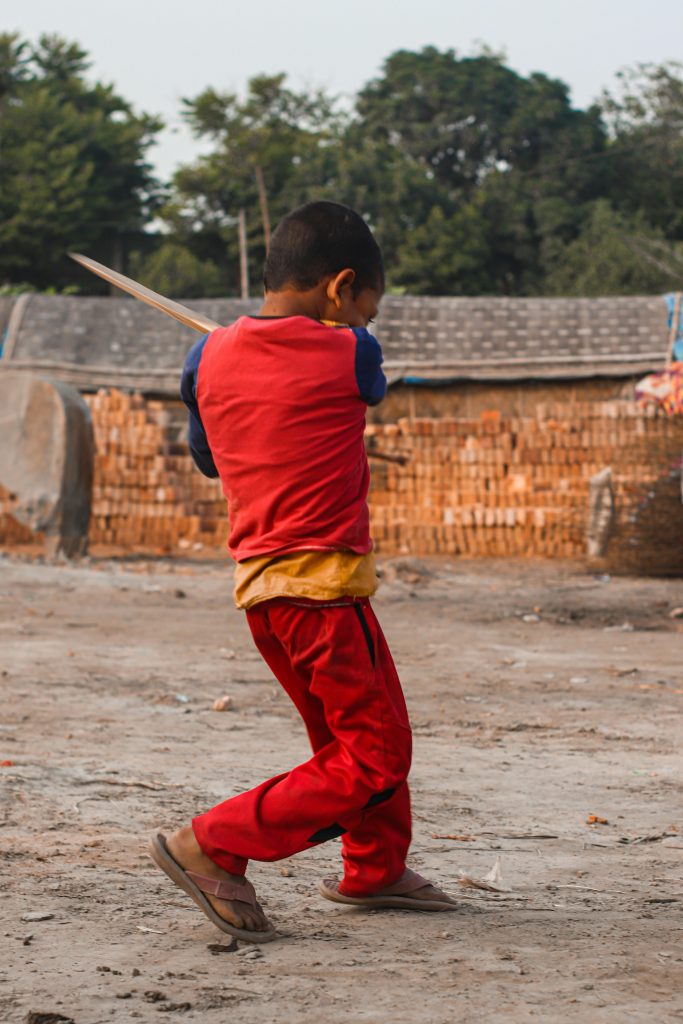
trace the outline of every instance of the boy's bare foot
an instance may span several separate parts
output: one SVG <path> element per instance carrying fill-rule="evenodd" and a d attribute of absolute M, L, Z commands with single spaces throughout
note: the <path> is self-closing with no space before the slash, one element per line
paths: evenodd
<path fill-rule="evenodd" d="M 166 839 L 166 847 L 176 862 L 184 869 L 219 880 L 241 884 L 246 880 L 244 876 L 230 874 L 219 867 L 202 852 L 191 827 L 183 827 Z M 218 916 L 236 927 L 250 931 L 270 931 L 272 927 L 259 903 L 253 908 L 247 904 L 237 900 L 224 900 L 210 894 L 204 894 Z"/>

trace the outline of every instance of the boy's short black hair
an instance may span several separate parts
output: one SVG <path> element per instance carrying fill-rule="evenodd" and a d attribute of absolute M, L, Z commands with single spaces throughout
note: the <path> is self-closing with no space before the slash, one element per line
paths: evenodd
<path fill-rule="evenodd" d="M 361 216 L 349 207 L 330 201 L 316 201 L 304 205 L 285 216 L 273 233 L 264 269 L 264 283 L 266 291 L 278 291 L 288 286 L 303 291 L 314 287 L 326 276 L 335 274 L 347 267 L 355 271 L 353 290 L 355 296 L 365 288 L 384 289 L 384 267 L 381 251 L 368 226 Z"/>

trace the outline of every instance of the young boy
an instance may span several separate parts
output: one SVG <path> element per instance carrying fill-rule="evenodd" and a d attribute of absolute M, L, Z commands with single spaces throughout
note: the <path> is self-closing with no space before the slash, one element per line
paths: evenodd
<path fill-rule="evenodd" d="M 220 477 L 228 503 L 231 529 L 228 545 L 236 564 L 235 600 L 245 611 L 257 648 L 303 717 L 313 750 L 311 760 L 213 808 L 167 839 L 160 832 L 152 838 L 150 852 L 156 863 L 187 892 L 220 929 L 240 939 L 263 942 L 276 936 L 245 877 L 248 859 L 277 860 L 341 835 L 344 877 L 320 882 L 321 895 L 338 903 L 437 911 L 456 909 L 453 900 L 404 865 L 412 832 L 407 778 L 411 756 L 411 732 L 403 696 L 391 655 L 368 599 L 377 589 L 367 503 L 369 469 L 363 441 L 366 406 L 381 402 L 386 390 L 380 346 L 366 328 L 376 315 L 385 285 L 381 252 L 364 220 L 352 210 L 336 203 L 314 201 L 286 216 L 273 235 L 265 267 L 265 297 L 260 316 L 247 316 L 202 338 L 187 356 L 180 392 L 189 409 L 189 442 L 194 461 L 206 476 Z"/>

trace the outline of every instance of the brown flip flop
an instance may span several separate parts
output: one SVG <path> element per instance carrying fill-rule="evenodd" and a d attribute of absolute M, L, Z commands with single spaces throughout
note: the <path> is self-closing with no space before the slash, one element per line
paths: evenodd
<path fill-rule="evenodd" d="M 275 929 L 256 931 L 239 928 L 221 917 L 215 910 L 204 894 L 208 893 L 222 899 L 241 902 L 254 909 L 257 903 L 254 889 L 250 882 L 234 883 L 204 876 L 195 872 L 185 870 L 172 856 L 166 845 L 166 837 L 161 833 L 156 833 L 150 838 L 149 849 L 150 855 L 159 868 L 164 871 L 173 882 L 187 893 L 213 924 L 222 931 L 238 939 L 255 943 L 271 942 L 277 935 Z"/>
<path fill-rule="evenodd" d="M 360 897 L 349 897 L 339 891 L 340 880 L 336 879 L 324 879 L 319 884 L 319 891 L 323 897 L 337 903 L 356 906 L 438 912 L 458 910 L 457 904 L 443 900 L 428 900 L 411 897 L 410 894 L 423 887 L 432 883 L 410 869 L 406 869 L 398 881 L 370 896 Z"/>

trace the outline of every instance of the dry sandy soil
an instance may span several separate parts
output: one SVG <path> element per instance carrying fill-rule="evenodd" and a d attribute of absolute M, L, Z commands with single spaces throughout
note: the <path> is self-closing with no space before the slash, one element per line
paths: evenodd
<path fill-rule="evenodd" d="M 0 863 L 2 869 L 0 1019 L 10 1022 L 178 1021 L 317 1024 L 489 1022 L 666 1022 L 683 1020 L 683 853 L 673 836 L 682 823 L 681 741 L 683 621 L 669 616 L 683 601 L 681 582 L 594 578 L 576 568 L 507 563 L 388 563 L 376 605 L 401 671 L 415 728 L 413 865 L 459 895 L 459 912 L 435 915 L 359 911 L 326 903 L 316 894 L 316 880 L 338 866 L 339 846 L 334 841 L 282 864 L 253 866 L 251 876 L 282 936 L 273 944 L 232 950 L 189 900 L 157 871 L 145 854 L 146 836 L 155 825 L 172 830 L 196 812 L 308 756 L 303 727 L 252 647 L 244 618 L 230 606 L 230 571 L 222 564 L 95 562 L 77 567 L 50 566 L 6 558 L 0 560 L 0 667 L 3 698 L 0 732 Z M 481 880 L 500 858 L 503 893 L 459 886 L 460 873 Z M 211 703 L 223 693 L 233 697 L 234 710 L 214 713 Z M 608 823 L 586 824 L 590 814 Z"/>

